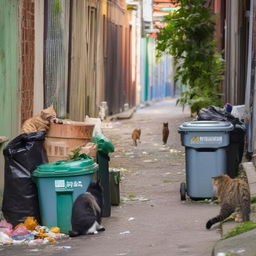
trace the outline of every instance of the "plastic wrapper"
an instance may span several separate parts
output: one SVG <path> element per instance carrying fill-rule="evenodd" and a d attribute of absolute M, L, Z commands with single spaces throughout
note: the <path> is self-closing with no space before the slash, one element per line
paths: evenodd
<path fill-rule="evenodd" d="M 18 225 L 12 233 L 12 236 L 23 236 L 29 234 L 29 232 L 27 228 L 23 225 Z"/>
<path fill-rule="evenodd" d="M 49 229 L 51 230 L 50 231 L 54 233 L 60 233 L 60 228 L 58 227 L 53 227 Z"/>
<path fill-rule="evenodd" d="M 9 236 L 12 234 L 12 230 L 13 226 L 11 224 L 4 220 L 3 219 L 0 223 L 0 232 L 2 232 L 8 235 Z"/>
<path fill-rule="evenodd" d="M 40 215 L 38 199 L 37 188 L 35 184 L 32 180 L 32 172 L 40 165 L 48 162 L 46 153 L 43 145 L 45 137 L 45 132 L 34 132 L 36 133 L 25 134 L 21 134 L 10 142 L 3 151 L 5 162 L 5 184 L 3 196 L 3 204 L 2 209 L 5 219 L 10 223 L 15 226 L 19 223 L 23 222 L 27 216 L 34 216 L 40 223 Z"/>
<path fill-rule="evenodd" d="M 0 245 L 8 244 L 12 244 L 13 242 L 13 240 L 6 234 L 2 232 L 0 232 Z"/>

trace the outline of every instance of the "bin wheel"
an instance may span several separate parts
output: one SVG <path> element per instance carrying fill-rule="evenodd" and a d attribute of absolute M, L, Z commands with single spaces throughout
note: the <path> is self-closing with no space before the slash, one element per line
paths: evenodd
<path fill-rule="evenodd" d="M 183 181 L 180 185 L 180 195 L 181 201 L 185 201 L 186 199 L 186 185 Z"/>

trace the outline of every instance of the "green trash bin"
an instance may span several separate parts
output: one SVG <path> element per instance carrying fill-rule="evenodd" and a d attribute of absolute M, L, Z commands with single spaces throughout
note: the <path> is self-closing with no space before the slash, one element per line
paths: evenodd
<path fill-rule="evenodd" d="M 100 179 L 102 187 L 103 187 L 103 205 L 101 213 L 102 217 L 109 217 L 111 214 L 110 190 L 109 179 L 109 160 L 110 162 L 109 153 L 110 153 L 114 151 L 114 147 L 111 141 L 101 133 L 97 132 L 95 132 L 93 136 L 93 142 L 98 145 L 97 160 L 98 165 L 99 163 L 99 167 L 98 178 Z"/>
<path fill-rule="evenodd" d="M 53 227 L 55 226 L 59 227 L 62 233 L 68 233 L 71 229 L 71 216 L 73 203 L 78 196 L 86 191 L 90 183 L 95 179 L 95 175 L 98 169 L 98 164 L 94 162 L 92 158 L 84 154 L 81 154 L 79 159 L 72 161 L 59 161 L 47 164 L 40 165 L 33 173 L 33 179 L 37 185 L 40 210 L 42 225 L 49 227 Z"/>
<path fill-rule="evenodd" d="M 120 170 L 116 169 L 109 168 L 109 175 L 110 193 L 110 197 L 111 205 L 116 206 L 118 206 L 120 203 Z"/>

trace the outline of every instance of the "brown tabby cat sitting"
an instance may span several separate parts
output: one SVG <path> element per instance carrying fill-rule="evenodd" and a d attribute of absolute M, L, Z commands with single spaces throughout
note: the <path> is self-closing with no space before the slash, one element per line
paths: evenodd
<path fill-rule="evenodd" d="M 163 123 L 163 124 L 162 136 L 163 134 L 162 138 L 163 144 L 164 146 L 167 142 L 169 134 L 168 121 L 167 123 Z"/>
<path fill-rule="evenodd" d="M 133 130 L 132 135 L 132 139 L 135 146 L 137 146 L 137 141 L 141 142 L 140 141 L 141 129 L 139 128 L 137 128 Z"/>
<path fill-rule="evenodd" d="M 53 105 L 51 105 L 51 106 L 41 111 L 40 113 L 33 117 L 25 121 L 22 126 L 21 133 L 31 133 L 41 131 L 46 131 L 50 128 L 49 127 L 50 122 L 58 123 L 62 123 L 64 122 L 56 117 L 56 113 L 53 107 Z"/>
<path fill-rule="evenodd" d="M 216 223 L 224 220 L 236 211 L 237 215 L 235 221 L 241 222 L 242 221 L 249 221 L 250 217 L 250 202 L 251 204 L 249 186 L 247 182 L 241 178 L 237 178 L 233 179 L 226 175 L 220 175 L 222 176 L 213 177 L 212 180 L 214 189 L 218 198 L 220 202 L 221 209 L 219 214 L 215 217 L 210 219 L 206 224 L 206 229 L 210 229 L 212 225 Z"/>

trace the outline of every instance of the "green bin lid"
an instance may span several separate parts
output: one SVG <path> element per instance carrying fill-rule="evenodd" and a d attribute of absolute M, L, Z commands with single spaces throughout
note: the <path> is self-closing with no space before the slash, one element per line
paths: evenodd
<path fill-rule="evenodd" d="M 62 160 L 38 166 L 36 170 L 31 174 L 35 177 L 57 177 L 70 176 L 74 176 L 90 174 L 94 173 L 98 168 L 98 164 L 94 162 L 94 160 L 90 157 L 84 154 L 83 154 L 76 160 Z"/>
<path fill-rule="evenodd" d="M 189 122 L 186 122 L 181 125 L 180 126 L 178 130 L 180 132 L 195 131 L 231 131 L 234 129 L 233 124 L 229 122 L 219 121 L 193 121 Z"/>

